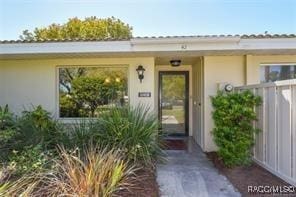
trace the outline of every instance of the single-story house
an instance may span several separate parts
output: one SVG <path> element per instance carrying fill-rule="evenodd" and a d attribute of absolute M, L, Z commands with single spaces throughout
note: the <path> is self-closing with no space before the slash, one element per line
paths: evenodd
<path fill-rule="evenodd" d="M 230 89 L 234 87 L 273 81 L 296 78 L 296 35 L 265 35 L 235 35 L 201 36 L 151 37 L 137 37 L 125 40 L 74 40 L 0 41 L 0 106 L 8 104 L 12 111 L 18 113 L 32 105 L 41 105 L 59 119 L 65 122 L 71 122 L 81 118 L 87 118 L 97 115 L 109 106 L 130 104 L 135 106 L 141 104 L 149 105 L 151 109 L 158 113 L 164 130 L 168 135 L 192 136 L 204 151 L 212 151 L 216 149 L 211 133 L 213 127 L 211 97 L 216 94 L 218 89 Z"/>

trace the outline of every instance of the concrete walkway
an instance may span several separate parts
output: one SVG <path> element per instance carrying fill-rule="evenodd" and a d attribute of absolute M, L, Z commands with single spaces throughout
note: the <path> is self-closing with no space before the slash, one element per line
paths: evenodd
<path fill-rule="evenodd" d="M 157 167 L 157 180 L 160 188 L 160 192 L 161 196 L 166 197 L 215 197 L 219 196 L 232 197 L 240 196 L 240 193 L 236 191 L 230 182 L 223 175 L 219 174 L 217 170 L 198 146 L 190 139 L 188 143 L 188 150 L 184 151 L 176 150 L 170 150 L 166 151 L 168 156 L 167 157 L 168 161 L 163 164 L 159 164 Z"/>

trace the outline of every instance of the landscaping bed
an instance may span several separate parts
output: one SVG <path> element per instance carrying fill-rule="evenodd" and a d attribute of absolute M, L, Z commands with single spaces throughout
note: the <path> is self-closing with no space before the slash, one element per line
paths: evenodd
<path fill-rule="evenodd" d="M 158 129 L 158 120 L 155 114 L 149 113 L 149 109 L 144 106 L 130 107 L 113 107 L 94 119 L 86 121 L 82 120 L 70 125 L 65 125 L 59 122 L 40 106 L 24 111 L 19 117 L 10 112 L 8 106 L 0 107 L 0 196 L 30 196 L 34 197 L 41 196 L 102 196 L 106 197 L 117 196 L 158 196 L 158 186 L 156 180 L 154 168 L 156 162 L 163 157 L 162 152 L 162 144 Z"/>
<path fill-rule="evenodd" d="M 229 168 L 225 166 L 223 162 L 218 156 L 216 152 L 209 152 L 207 153 L 206 153 L 208 158 L 213 162 L 214 166 L 218 169 L 221 174 L 225 175 L 228 179 L 233 185 L 243 196 L 247 196 L 251 195 L 248 191 L 248 186 L 289 186 L 289 184 L 272 174 L 271 173 L 260 166 L 254 163 L 253 163 L 249 166 L 242 166 Z"/>
<path fill-rule="evenodd" d="M 145 168 L 146 169 L 142 169 L 136 172 L 137 179 L 135 181 L 133 186 L 128 193 L 128 191 L 121 191 L 118 196 L 127 197 L 158 197 L 159 195 L 159 188 L 156 179 L 155 171 L 153 169 Z"/>

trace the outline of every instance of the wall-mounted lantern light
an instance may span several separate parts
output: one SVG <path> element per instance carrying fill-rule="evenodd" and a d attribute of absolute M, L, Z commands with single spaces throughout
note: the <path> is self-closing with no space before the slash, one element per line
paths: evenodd
<path fill-rule="evenodd" d="M 136 70 L 138 74 L 138 77 L 140 81 L 141 84 L 142 82 L 142 81 L 144 78 L 144 72 L 145 70 L 143 66 L 141 65 L 140 64 Z"/>

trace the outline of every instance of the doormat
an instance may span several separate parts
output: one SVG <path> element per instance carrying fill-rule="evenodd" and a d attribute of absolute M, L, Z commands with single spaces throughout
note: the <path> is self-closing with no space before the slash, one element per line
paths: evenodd
<path fill-rule="evenodd" d="M 165 149 L 168 150 L 187 150 L 187 144 L 184 140 L 174 139 L 166 139 L 165 142 Z"/>

